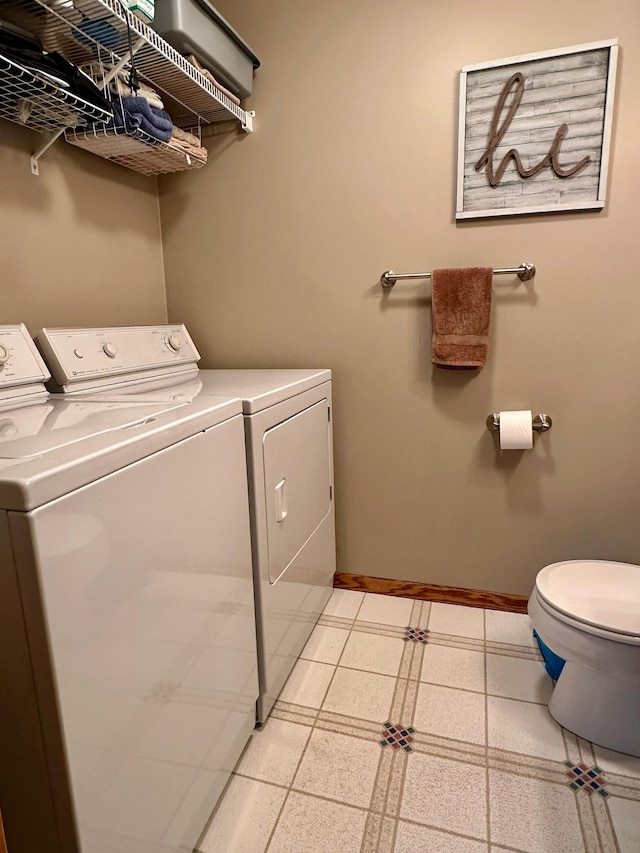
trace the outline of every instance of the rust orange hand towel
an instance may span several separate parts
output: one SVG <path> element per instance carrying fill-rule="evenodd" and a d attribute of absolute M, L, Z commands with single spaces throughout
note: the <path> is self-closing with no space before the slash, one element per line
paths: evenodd
<path fill-rule="evenodd" d="M 432 270 L 432 305 L 433 319 L 432 362 L 438 367 L 444 369 L 473 370 L 482 368 L 485 364 L 488 351 L 488 336 L 490 322 L 493 268 L 474 267 L 457 269 L 453 268 Z"/>

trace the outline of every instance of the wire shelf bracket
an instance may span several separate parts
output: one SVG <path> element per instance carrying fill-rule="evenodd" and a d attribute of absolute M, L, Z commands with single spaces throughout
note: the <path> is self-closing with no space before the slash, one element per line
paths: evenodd
<path fill-rule="evenodd" d="M 248 133 L 252 133 L 254 129 L 254 119 L 256 114 L 255 111 L 244 111 L 244 117 L 241 124 L 242 130 Z"/>
<path fill-rule="evenodd" d="M 32 155 L 30 161 L 31 171 L 34 176 L 39 176 L 39 160 L 54 143 L 66 132 L 66 128 L 62 127 Z M 132 50 L 127 52 L 113 68 L 103 77 L 102 83 L 105 87 L 130 62 L 131 58 L 144 43 L 144 39 L 139 39 L 137 43 L 133 46 Z"/>
<path fill-rule="evenodd" d="M 101 75 L 96 81 L 102 87 L 130 62 L 134 53 L 138 76 L 161 94 L 175 125 L 179 128 L 186 129 L 235 119 L 246 134 L 254 130 L 255 112 L 242 109 L 153 30 L 121 5 L 121 0 L 14 0 L 3 12 L 3 17 L 40 37 L 46 50 L 59 50 L 67 60 L 80 67 L 95 62 L 103 64 L 110 73 Z M 47 99 L 41 110 L 26 122 L 3 111 L 2 82 L 0 78 L 0 116 L 40 131 L 54 133 L 31 157 L 31 172 L 39 175 L 39 159 L 64 132 L 67 141 L 79 141 L 83 134 L 82 125 L 106 123 L 112 116 L 104 111 L 91 112 L 92 107 L 81 100 L 79 104 L 72 102 L 68 92 L 51 92 L 47 83 Z M 156 174 L 162 158 L 171 172 L 179 159 L 188 168 L 200 168 L 204 160 L 190 153 L 159 148 L 164 154 L 155 153 L 151 174 Z M 21 77 L 20 84 L 27 84 L 20 102 L 34 101 L 40 98 L 43 81 L 38 79 L 35 94 L 32 75 Z M 73 120 L 73 111 L 88 118 L 84 121 Z M 143 173 L 149 174 L 147 158 L 143 156 Z M 132 159 L 125 164 L 137 171 Z M 134 38 L 131 51 L 129 37 Z M 5 70 L 0 61 L 0 72 Z"/>
<path fill-rule="evenodd" d="M 60 137 L 66 130 L 62 128 L 56 132 L 33 154 L 30 159 L 31 171 L 34 176 L 40 176 L 39 167 L 39 160 L 46 152 Z"/>

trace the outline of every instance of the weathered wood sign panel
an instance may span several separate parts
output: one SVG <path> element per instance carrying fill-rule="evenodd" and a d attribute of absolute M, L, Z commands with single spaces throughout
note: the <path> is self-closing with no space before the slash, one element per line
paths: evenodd
<path fill-rule="evenodd" d="M 617 39 L 610 40 L 463 67 L 461 72 L 456 219 L 531 213 L 603 208 L 605 203 L 617 56 Z"/>

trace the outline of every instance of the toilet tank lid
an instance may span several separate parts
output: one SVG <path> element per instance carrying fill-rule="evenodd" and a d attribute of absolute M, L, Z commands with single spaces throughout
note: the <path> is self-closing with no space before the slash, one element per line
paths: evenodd
<path fill-rule="evenodd" d="M 624 563 L 593 560 L 573 560 L 550 564 L 539 572 L 536 581 L 537 593 L 553 608 L 579 621 L 615 632 L 640 637 L 640 566 Z"/>

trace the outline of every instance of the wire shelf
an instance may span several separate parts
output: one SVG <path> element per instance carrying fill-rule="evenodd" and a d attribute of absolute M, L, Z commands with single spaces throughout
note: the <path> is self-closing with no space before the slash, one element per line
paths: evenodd
<path fill-rule="evenodd" d="M 105 53 L 109 54 L 113 65 L 128 54 L 127 22 L 132 32 L 136 67 L 140 76 L 154 88 L 160 90 L 167 97 L 167 108 L 177 126 L 184 127 L 235 119 L 241 122 L 243 127 L 251 127 L 251 118 L 153 30 L 128 11 L 123 10 L 118 0 L 20 0 L 2 9 L 4 18 L 37 34 L 42 41 L 46 50 L 57 50 L 77 66 L 97 59 L 104 62 Z"/>
<path fill-rule="evenodd" d="M 207 162 L 207 152 L 204 147 L 199 151 L 188 151 L 176 145 L 160 142 L 139 130 L 128 132 L 119 128 L 95 127 L 84 131 L 75 129 L 65 130 L 65 138 L 67 142 L 120 165 L 146 175 L 156 175 L 202 168 Z"/>
<path fill-rule="evenodd" d="M 0 55 L 0 117 L 7 119 L 40 132 L 57 131 L 63 128 L 83 126 L 97 122 L 107 122 L 112 114 L 90 103 L 37 74 Z"/>

